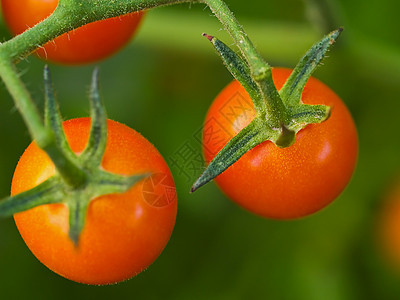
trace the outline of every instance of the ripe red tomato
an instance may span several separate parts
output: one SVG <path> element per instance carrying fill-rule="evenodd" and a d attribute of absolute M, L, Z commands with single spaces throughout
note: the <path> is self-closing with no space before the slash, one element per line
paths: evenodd
<path fill-rule="evenodd" d="M 127 44 L 135 32 L 143 16 L 142 12 L 128 14 L 117 18 L 112 18 L 88 24 L 61 36 L 48 43 L 36 51 L 41 58 L 55 62 L 65 64 L 81 64 L 94 62 L 105 58 L 113 54 Z M 1 0 L 3 15 L 7 24 L 12 32 L 16 35 L 21 33 L 48 17 L 55 9 L 58 4 L 58 0 Z"/>
<path fill-rule="evenodd" d="M 25 242 L 32 252 L 42 263 L 55 272 L 69 279 L 86 284 L 110 284 L 131 278 L 149 266 L 160 254 L 170 238 L 175 222 L 177 206 L 175 186 L 168 166 L 153 145 L 137 132 L 122 124 L 109 120 L 107 145 L 102 164 L 103 169 L 113 173 L 130 175 L 151 172 L 153 176 L 136 184 L 127 193 L 106 195 L 93 200 L 89 206 L 86 222 L 77 248 L 68 236 L 68 210 L 64 204 L 43 205 L 14 215 L 16 224 Z M 54 165 L 45 153 L 33 143 L 25 151 L 16 168 L 12 183 L 11 194 L 14 195 L 34 187 L 55 173 Z M 88 140 L 90 128 L 90 118 L 80 118 L 63 122 L 65 133 L 72 150 L 77 153 L 82 152 Z"/>
<path fill-rule="evenodd" d="M 269 141 L 262 143 L 244 155 L 235 163 L 215 179 L 218 185 L 229 198 L 251 212 L 266 217 L 281 219 L 290 219 L 305 216 L 315 212 L 326 206 L 338 196 L 349 182 L 355 166 L 358 150 L 358 140 L 355 125 L 349 112 L 338 96 L 325 85 L 314 78 L 310 78 L 302 94 L 302 101 L 306 104 L 324 104 L 332 107 L 332 115 L 328 120 L 320 124 L 309 125 L 298 133 L 295 144 L 287 148 L 279 148 Z M 217 97 L 211 106 L 206 117 L 203 135 L 203 149 L 206 160 L 209 163 L 224 145 L 253 119 L 255 115 L 254 107 L 248 94 L 238 82 L 234 81 L 225 88 Z M 272 71 L 275 84 L 279 91 L 290 74 L 292 70 L 275 67 Z"/>

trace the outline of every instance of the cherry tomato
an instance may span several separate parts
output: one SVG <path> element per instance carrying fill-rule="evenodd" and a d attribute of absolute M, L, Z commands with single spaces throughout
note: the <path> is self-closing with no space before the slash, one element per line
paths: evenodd
<path fill-rule="evenodd" d="M 153 145 L 137 132 L 122 124 L 108 120 L 108 140 L 102 163 L 103 168 L 112 173 L 129 175 L 152 172 L 153 176 L 136 184 L 127 193 L 106 195 L 95 199 L 89 205 L 85 226 L 81 234 L 78 247 L 74 246 L 68 235 L 68 208 L 62 204 L 43 205 L 14 215 L 15 222 L 25 242 L 32 252 L 42 263 L 55 272 L 69 279 L 86 284 L 110 284 L 131 278 L 149 266 L 160 254 L 170 238 L 175 222 L 177 207 L 175 185 L 167 164 Z M 55 173 L 54 165 L 42 150 L 32 143 L 25 151 L 18 163 L 12 181 L 11 195 L 14 195 L 34 187 Z M 90 118 L 80 118 L 63 122 L 66 136 L 72 150 L 77 153 L 82 152 L 88 140 L 90 128 Z"/>
<path fill-rule="evenodd" d="M 43 46 L 37 50 L 37 54 L 42 58 L 58 63 L 67 64 L 81 64 L 94 62 L 105 58 L 113 54 L 127 44 L 135 32 L 143 16 L 142 12 L 128 14 L 117 18 L 112 18 L 88 24 L 70 32 L 66 33 Z M 16 35 L 21 33 L 48 17 L 56 8 L 58 4 L 58 0 L 1 0 L 3 15 L 7 24 L 12 32 Z"/>
<path fill-rule="evenodd" d="M 383 210 L 380 216 L 378 231 L 379 242 L 380 248 L 385 256 L 387 262 L 392 266 L 395 271 L 400 274 L 400 178 L 398 178 L 389 191 L 386 196 Z"/>
<path fill-rule="evenodd" d="M 256 214 L 266 217 L 280 219 L 292 219 L 308 215 L 321 209 L 334 200 L 342 191 L 348 183 L 354 170 L 358 152 L 358 140 L 355 125 L 349 112 L 338 96 L 325 85 L 314 78 L 310 78 L 302 94 L 302 101 L 306 104 L 324 104 L 332 107 L 332 115 L 328 120 L 320 124 L 309 125 L 298 133 L 295 144 L 287 148 L 279 148 L 269 141 L 264 142 L 251 150 L 215 179 L 218 185 L 227 196 L 244 208 Z M 210 162 L 223 146 L 255 117 L 254 107 L 247 92 L 237 81 L 233 81 L 220 93 L 212 104 L 206 117 L 203 135 L 203 149 L 206 161 Z M 279 90 L 291 73 L 290 69 L 274 68 L 272 71 L 275 84 Z"/>

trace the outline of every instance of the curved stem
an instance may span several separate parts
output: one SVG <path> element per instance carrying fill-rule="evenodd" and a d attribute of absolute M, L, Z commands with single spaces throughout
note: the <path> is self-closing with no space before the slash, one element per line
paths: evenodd
<path fill-rule="evenodd" d="M 155 7 L 195 1 L 183 0 L 121 0 L 117 1 L 101 0 L 60 0 L 55 12 L 46 19 L 12 39 L 0 45 L 0 53 L 6 53 L 11 60 L 17 62 L 26 57 L 39 47 L 52 40 L 62 34 L 92 22 L 125 14 Z"/>
<path fill-rule="evenodd" d="M 25 87 L 18 75 L 14 65 L 10 62 L 6 56 L 0 56 L 0 75 L 14 100 L 16 107 L 20 112 L 25 122 L 32 137 L 36 140 L 38 144 L 47 144 L 47 141 L 52 139 L 52 132 L 46 129 L 42 121 L 42 119 L 34 104 L 28 91 Z"/>

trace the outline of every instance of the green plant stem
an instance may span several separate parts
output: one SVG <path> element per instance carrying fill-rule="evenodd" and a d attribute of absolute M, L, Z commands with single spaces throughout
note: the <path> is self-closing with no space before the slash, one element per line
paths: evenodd
<path fill-rule="evenodd" d="M 255 48 L 251 41 L 248 37 L 244 30 L 228 7 L 222 0 L 201 0 L 206 4 L 207 4 L 216 17 L 219 19 L 236 44 L 237 45 L 249 64 L 252 71 L 252 75 L 255 77 L 263 76 L 263 74 L 266 70 L 270 68 L 268 64 L 264 60 Z"/>
<path fill-rule="evenodd" d="M 265 101 L 265 111 L 256 111 L 267 118 L 272 129 L 280 129 L 282 123 L 284 123 L 288 121 L 286 110 L 272 79 L 272 73 L 271 68 L 267 62 L 262 57 L 256 49 L 242 27 L 223 0 L 201 0 L 206 4 L 225 27 L 227 31 L 231 36 L 235 43 L 242 53 L 249 65 L 252 77 L 258 85 Z"/>
<path fill-rule="evenodd" d="M 23 118 L 33 139 L 36 141 L 37 145 L 45 151 L 52 160 L 60 174 L 69 185 L 75 187 L 84 184 L 85 180 L 85 174 L 78 168 L 76 164 L 67 158 L 56 145 L 56 140 L 53 132 L 48 128 L 44 126 L 43 121 L 32 100 L 30 95 L 17 73 L 14 66 L 6 57 L 0 56 L 0 75 L 11 94 L 14 99 L 15 103 Z"/>
<path fill-rule="evenodd" d="M 34 104 L 27 89 L 25 87 L 18 75 L 14 65 L 9 61 L 7 57 L 1 56 L 0 59 L 0 74 L 5 84 L 11 95 L 14 99 L 17 108 L 21 113 L 23 118 L 27 125 L 29 130 L 32 137 L 37 141 L 38 145 L 42 145 L 47 144 L 47 141 L 52 139 L 52 133 L 44 127 L 41 117 Z"/>
<path fill-rule="evenodd" d="M 142 10 L 149 9 L 154 7 L 189 2 L 188 0 L 121 0 L 117 1 L 101 0 L 87 0 L 83 1 L 71 0 L 60 0 L 57 8 L 49 17 L 28 30 L 8 41 L 0 45 L 0 52 L 5 53 L 13 61 L 17 62 L 23 59 L 29 55 L 39 47 L 52 40 L 62 34 L 84 25 L 95 21 L 118 16 L 132 12 Z"/>

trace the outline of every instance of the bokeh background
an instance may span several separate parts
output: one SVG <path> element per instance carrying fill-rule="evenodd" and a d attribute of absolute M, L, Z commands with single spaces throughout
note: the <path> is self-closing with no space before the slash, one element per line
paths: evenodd
<path fill-rule="evenodd" d="M 94 287 L 71 282 L 51 272 L 32 255 L 20 237 L 12 219 L 0 219 L 0 283 L 1 299 L 246 299 L 335 300 L 358 299 L 400 299 L 400 278 L 391 261 L 384 256 L 379 240 L 379 231 L 386 194 L 400 171 L 399 113 L 400 109 L 400 26 L 398 15 L 400 4 L 395 0 L 314 0 L 280 0 L 258 1 L 227 0 L 229 5 L 260 51 L 273 66 L 293 67 L 308 48 L 324 34 L 341 25 L 345 27 L 344 33 L 315 75 L 339 94 L 352 112 L 359 131 L 360 149 L 358 166 L 349 186 L 335 202 L 321 212 L 301 220 L 286 222 L 262 219 L 243 210 L 226 198 L 212 182 L 192 195 L 188 191 L 200 170 L 187 169 L 184 173 L 178 165 L 171 165 L 178 192 L 179 207 L 175 230 L 166 249 L 149 269 L 131 280 L 114 286 Z M 232 43 L 218 22 L 204 5 L 185 5 L 154 9 L 149 12 L 138 35 L 129 46 L 115 56 L 98 64 L 101 68 L 102 94 L 108 110 L 109 117 L 133 127 L 153 143 L 169 163 L 184 144 L 190 143 L 197 154 L 202 152 L 194 136 L 199 131 L 210 103 L 217 94 L 232 79 L 209 44 L 201 35 L 202 31 L 217 36 L 228 44 Z M 31 138 L 3 84 L 0 89 L 0 197 L 8 196 L 13 170 L 19 158 Z M 65 119 L 88 115 L 87 93 L 93 66 L 75 67 L 51 65 L 55 85 Z M 40 107 L 43 103 L 42 70 L 44 63 L 33 56 L 19 65 L 22 77 Z M 0 25 L 2 41 L 10 37 L 5 25 Z"/>

